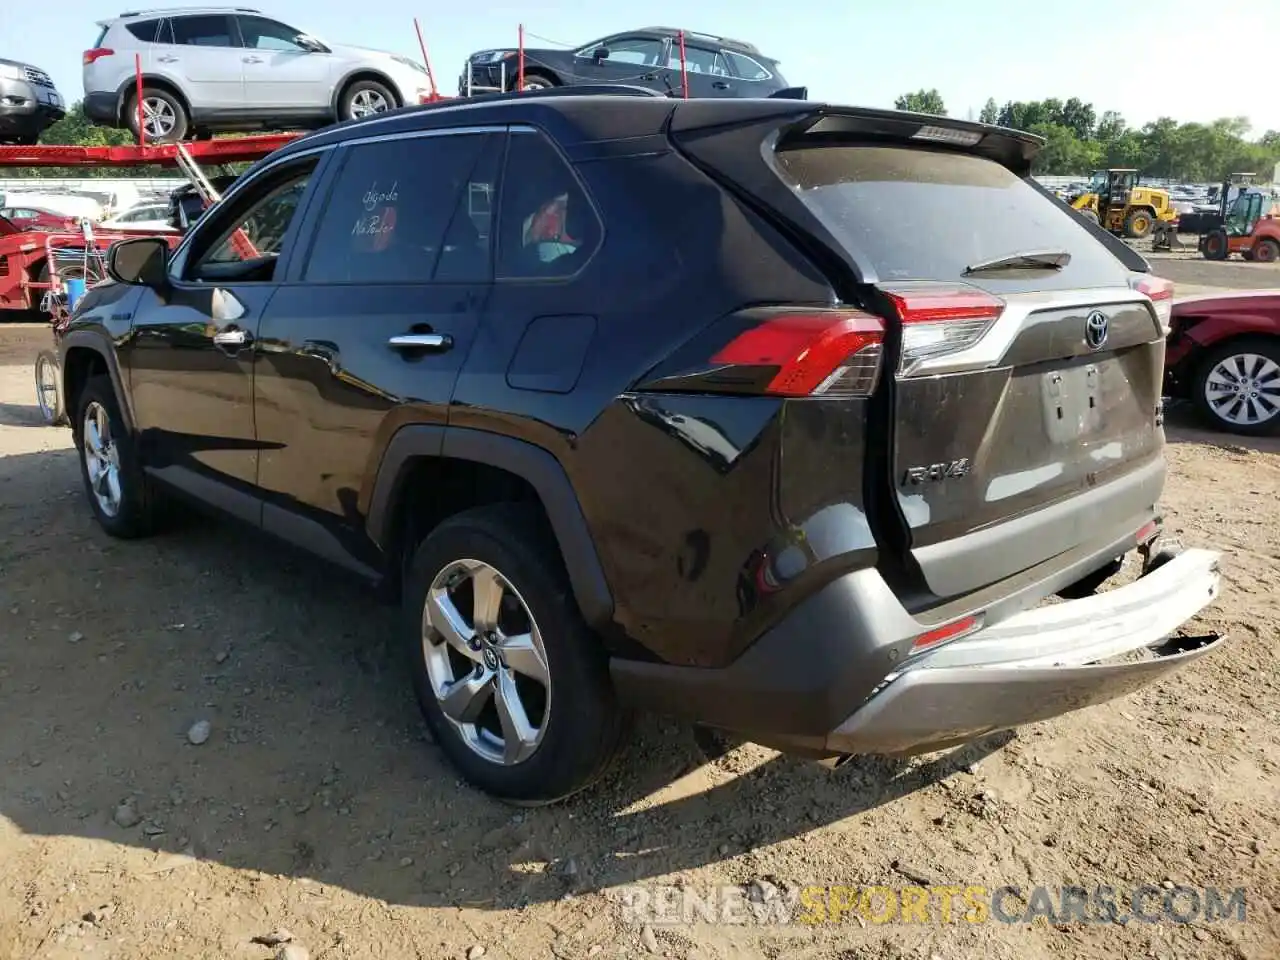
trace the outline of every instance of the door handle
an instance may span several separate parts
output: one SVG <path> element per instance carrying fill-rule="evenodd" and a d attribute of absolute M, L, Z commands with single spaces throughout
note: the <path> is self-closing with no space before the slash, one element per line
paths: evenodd
<path fill-rule="evenodd" d="M 432 333 L 411 333 L 397 335 L 390 337 L 387 342 L 390 347 L 399 350 L 417 350 L 431 352 L 443 352 L 449 350 L 453 345 L 452 338 L 448 335 Z"/>
<path fill-rule="evenodd" d="M 163 63 L 173 63 L 178 62 L 179 57 L 166 55 L 157 57 L 157 61 Z"/>
<path fill-rule="evenodd" d="M 262 59 L 256 56 L 249 56 L 242 58 L 242 62 L 250 64 L 255 64 L 263 62 Z"/>
<path fill-rule="evenodd" d="M 725 90 L 730 89 L 730 83 L 723 81 L 716 81 L 711 85 L 716 89 Z"/>
<path fill-rule="evenodd" d="M 214 344 L 220 348 L 229 349 L 233 352 L 247 345 L 252 341 L 252 336 L 244 329 L 227 329 L 215 333 L 212 339 Z"/>

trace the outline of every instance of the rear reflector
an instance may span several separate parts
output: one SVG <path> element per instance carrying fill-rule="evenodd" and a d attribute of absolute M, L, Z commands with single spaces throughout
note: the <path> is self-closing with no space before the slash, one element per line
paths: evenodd
<path fill-rule="evenodd" d="M 910 654 L 915 654 L 952 640 L 974 633 L 982 627 L 983 619 L 980 614 L 967 616 L 935 628 L 916 637 L 910 650 Z"/>
<path fill-rule="evenodd" d="M 84 51 L 82 58 L 82 62 L 84 66 L 90 65 L 100 58 L 114 55 L 114 50 L 107 48 L 96 48 Z"/>
<path fill-rule="evenodd" d="M 878 377 L 884 332 L 883 322 L 877 316 L 854 310 L 797 308 L 781 310 L 735 338 L 711 357 L 713 364 L 776 368 L 765 389 L 767 394 L 788 397 L 825 396 L 868 396 L 874 391 Z"/>
<path fill-rule="evenodd" d="M 888 285 L 881 288 L 893 304 L 903 324 L 903 339 L 900 372 L 908 375 L 920 361 L 964 350 L 977 342 L 1004 311 L 1005 301 L 975 287 L 961 284 L 916 284 Z"/>
<path fill-rule="evenodd" d="M 1151 300 L 1163 332 L 1167 335 L 1171 328 L 1174 285 L 1170 280 L 1144 274 L 1134 277 L 1131 281 L 1132 288 L 1148 296 Z"/>

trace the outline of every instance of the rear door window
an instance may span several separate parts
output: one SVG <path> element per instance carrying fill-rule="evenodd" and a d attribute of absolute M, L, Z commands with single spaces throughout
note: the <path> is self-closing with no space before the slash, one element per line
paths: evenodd
<path fill-rule="evenodd" d="M 233 29 L 231 17 L 223 15 L 197 15 L 176 17 L 171 19 L 173 42 L 178 45 L 188 45 L 226 48 L 240 46 L 233 38 Z"/>
<path fill-rule="evenodd" d="M 508 148 L 507 173 L 502 191 L 496 276 L 509 279 L 548 279 L 569 277 L 580 271 L 599 246 L 602 236 L 601 224 L 597 214 L 575 173 L 557 149 L 544 135 L 530 131 L 513 131 Z"/>
<path fill-rule="evenodd" d="M 1006 168 L 981 157 L 910 147 L 867 145 L 822 145 L 780 150 L 775 156 L 780 176 L 853 256 L 870 264 L 882 280 L 965 280 L 999 293 L 1128 284 L 1128 270 L 1071 215 Z M 1041 270 L 964 276 L 964 268 L 997 258 L 1044 250 L 1070 253 L 1070 262 L 1059 272 Z"/>
<path fill-rule="evenodd" d="M 491 278 L 491 239 L 489 198 L 494 192 L 503 134 L 459 133 L 441 136 L 413 137 L 356 145 L 347 149 L 316 230 L 303 279 L 308 282 L 373 283 L 482 282 Z"/>

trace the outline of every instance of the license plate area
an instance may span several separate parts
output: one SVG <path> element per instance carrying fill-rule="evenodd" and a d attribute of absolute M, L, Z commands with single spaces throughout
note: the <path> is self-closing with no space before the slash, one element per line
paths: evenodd
<path fill-rule="evenodd" d="M 1042 416 L 1046 438 L 1055 444 L 1066 444 L 1097 435 L 1103 423 L 1102 373 L 1098 364 L 1091 363 L 1045 372 L 1041 377 Z"/>

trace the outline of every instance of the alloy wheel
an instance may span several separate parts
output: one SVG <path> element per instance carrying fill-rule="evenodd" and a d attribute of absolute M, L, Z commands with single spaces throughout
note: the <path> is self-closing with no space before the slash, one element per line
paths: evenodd
<path fill-rule="evenodd" d="M 93 401 L 86 406 L 82 432 L 85 464 L 91 491 L 100 510 L 105 516 L 114 518 L 118 515 L 123 498 L 118 448 L 112 437 L 108 412 L 100 402 Z"/>
<path fill-rule="evenodd" d="M 1268 357 L 1253 353 L 1242 353 L 1226 357 L 1212 367 L 1204 383 L 1204 396 L 1209 407 L 1220 420 L 1238 426 L 1256 426 L 1271 420 L 1280 413 L 1280 365 Z"/>
<path fill-rule="evenodd" d="M 458 560 L 441 569 L 431 584 L 422 616 L 422 644 L 428 680 L 444 716 L 472 752 L 493 763 L 509 767 L 529 759 L 541 743 L 550 716 L 551 686 L 546 652 L 538 626 L 522 596 L 494 567 L 477 560 Z"/>
<path fill-rule="evenodd" d="M 160 139 L 169 135 L 173 130 L 177 121 L 176 114 L 171 104 L 161 98 L 144 98 L 143 103 L 143 124 L 146 135 L 152 139 Z"/>
<path fill-rule="evenodd" d="M 351 105 L 351 114 L 353 118 L 360 118 L 387 111 L 391 108 L 385 96 L 375 90 L 369 89 L 359 90 L 353 97 Z"/>

